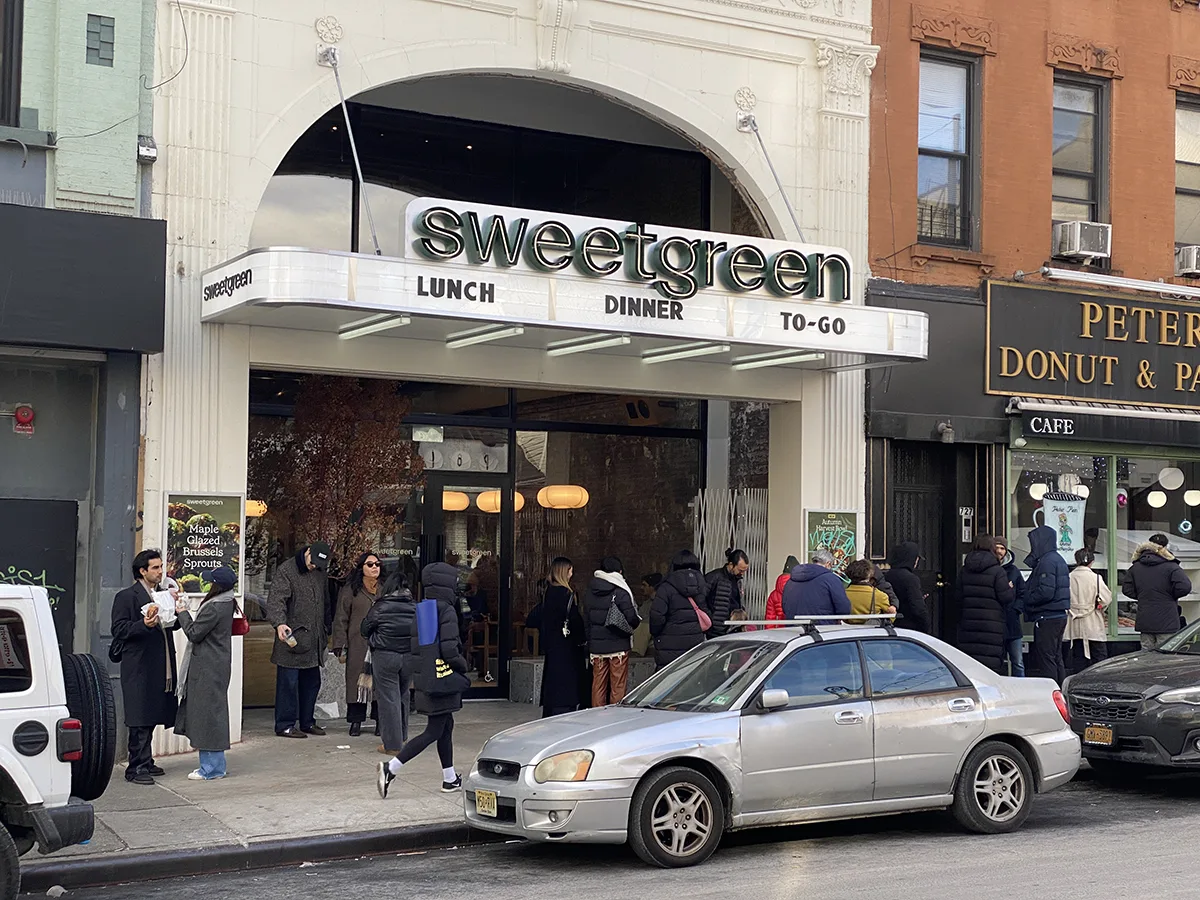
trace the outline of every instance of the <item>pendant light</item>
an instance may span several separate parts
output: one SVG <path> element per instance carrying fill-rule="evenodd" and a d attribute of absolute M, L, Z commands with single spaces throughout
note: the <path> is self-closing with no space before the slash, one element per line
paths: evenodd
<path fill-rule="evenodd" d="M 585 507 L 590 499 L 588 491 L 583 487 L 575 485 L 550 485 L 541 489 L 537 495 L 537 501 L 542 507 L 552 509 L 579 509 Z"/>
<path fill-rule="evenodd" d="M 492 514 L 499 513 L 501 508 L 501 492 L 497 490 L 491 490 L 480 493 L 476 499 L 476 504 L 481 511 Z M 514 495 L 514 509 L 519 512 L 525 507 L 525 497 L 517 491 Z"/>
<path fill-rule="evenodd" d="M 442 507 L 444 511 L 456 512 L 466 510 L 470 505 L 470 498 L 466 493 L 458 491 L 443 491 L 442 496 Z"/>

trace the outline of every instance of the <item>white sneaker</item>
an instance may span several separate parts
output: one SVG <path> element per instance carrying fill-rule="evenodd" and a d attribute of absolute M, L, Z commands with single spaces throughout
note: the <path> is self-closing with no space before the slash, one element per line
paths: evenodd
<path fill-rule="evenodd" d="M 225 775 L 206 776 L 202 775 L 199 769 L 198 769 L 188 774 L 187 778 L 190 780 L 197 781 L 218 780 L 225 777 Z"/>

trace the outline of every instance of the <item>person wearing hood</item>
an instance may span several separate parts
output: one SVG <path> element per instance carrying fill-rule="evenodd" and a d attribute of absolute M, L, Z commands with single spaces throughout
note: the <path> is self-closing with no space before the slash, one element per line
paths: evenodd
<path fill-rule="evenodd" d="M 377 707 L 379 733 L 382 738 L 378 751 L 393 755 L 407 742 L 410 713 L 410 690 L 415 668 L 413 655 L 415 632 L 416 605 L 404 574 L 397 570 L 388 576 L 378 593 L 378 597 L 367 611 L 359 627 L 359 632 L 370 648 L 370 680 Z"/>
<path fill-rule="evenodd" d="M 663 581 L 661 573 L 654 572 L 644 575 L 639 585 L 640 597 L 638 608 L 638 614 L 641 622 L 632 635 L 632 651 L 640 657 L 647 657 L 652 644 L 651 640 L 649 619 L 650 611 L 656 591 Z"/>
<path fill-rule="evenodd" d="M 685 550 L 676 554 L 671 561 L 670 572 L 657 589 L 650 613 L 650 631 L 654 641 L 656 669 L 660 669 L 703 642 L 706 631 L 702 618 L 711 621 L 706 610 L 700 608 L 705 602 L 706 591 L 700 561 L 692 551 Z"/>
<path fill-rule="evenodd" d="M 179 666 L 177 694 L 179 702 L 174 734 L 186 737 L 199 754 L 199 767 L 188 775 L 189 780 L 202 781 L 222 779 L 227 774 L 225 752 L 230 746 L 230 729 L 228 691 L 231 673 L 232 653 L 232 628 L 235 611 L 240 613 L 234 594 L 238 574 L 229 566 L 221 566 L 208 575 L 211 586 L 193 616 L 184 597 L 177 597 L 176 604 L 179 626 L 188 639 Z"/>
<path fill-rule="evenodd" d="M 327 573 L 331 552 L 328 543 L 318 540 L 278 566 L 273 577 L 265 606 L 268 617 L 276 632 L 271 661 L 277 668 L 275 710 L 275 733 L 282 737 L 305 738 L 309 735 L 322 736 L 327 732 L 315 722 L 315 706 L 321 683 L 320 668 L 324 662 L 328 637 L 326 618 L 328 604 Z"/>
<path fill-rule="evenodd" d="M 622 702 L 626 693 L 631 637 L 641 621 L 634 604 L 632 591 L 623 577 L 621 561 L 615 557 L 605 557 L 590 583 L 585 600 L 585 615 L 588 651 L 593 673 L 591 699 L 591 708 Z"/>
<path fill-rule="evenodd" d="M 706 603 L 712 619 L 712 626 L 708 635 L 715 637 L 727 633 L 725 622 L 729 621 L 733 612 L 743 609 L 744 577 L 750 566 L 747 555 L 741 550 L 732 548 L 726 551 L 726 561 L 723 566 L 710 572 L 705 576 L 706 586 Z"/>
<path fill-rule="evenodd" d="M 1180 628 L 1178 600 L 1191 592 L 1191 584 L 1175 557 L 1167 548 L 1168 538 L 1162 534 L 1153 534 L 1149 541 L 1139 544 L 1133 554 L 1132 564 L 1122 575 L 1122 594 L 1137 601 L 1136 628 L 1140 633 L 1142 650 L 1153 650 Z"/>
<path fill-rule="evenodd" d="M 798 565 L 792 571 L 783 592 L 782 604 L 784 620 L 802 616 L 823 616 L 848 615 L 852 609 L 842 578 L 832 570 L 835 562 L 833 555 L 827 549 L 818 549 L 812 555 L 810 563 Z"/>
<path fill-rule="evenodd" d="M 414 649 L 417 671 L 416 710 L 428 717 L 425 730 L 404 744 L 397 755 L 390 760 L 380 763 L 377 772 L 377 789 L 382 799 L 386 799 L 390 785 L 406 764 L 435 742 L 443 774 L 441 792 L 455 793 L 461 790 L 462 780 L 455 770 L 453 760 L 453 714 L 462 708 L 462 695 L 471 682 L 466 675 L 468 664 L 463 652 L 458 607 L 458 570 L 447 563 L 431 563 L 422 570 L 423 599 L 417 607 L 416 623 L 417 645 Z"/>
<path fill-rule="evenodd" d="M 784 589 L 790 579 L 791 572 L 799 565 L 799 560 L 793 555 L 788 555 L 782 572 L 777 578 L 774 589 L 770 594 L 767 601 L 765 619 L 771 621 L 783 619 L 783 610 L 782 601 Z M 767 626 L 771 627 L 783 627 L 781 626 Z"/>
<path fill-rule="evenodd" d="M 1014 602 L 1006 609 L 1006 650 L 1012 677 L 1024 677 L 1024 635 L 1021 618 L 1024 612 L 1027 585 L 1004 536 L 995 536 L 996 555 L 1005 571 L 1014 590 L 1015 596 Z"/>
<path fill-rule="evenodd" d="M 1034 638 L 1030 653 L 1034 675 L 1052 679 L 1061 685 L 1065 677 L 1062 643 L 1070 605 L 1070 584 L 1067 564 L 1057 549 L 1057 535 L 1053 528 L 1042 524 L 1029 532 L 1030 553 L 1024 561 L 1031 570 L 1025 602 L 1025 619 L 1034 625 Z"/>
<path fill-rule="evenodd" d="M 1073 673 L 1079 672 L 1098 662 L 1107 659 L 1107 645 L 1106 638 L 1108 630 L 1106 612 L 1112 601 L 1111 591 L 1099 573 L 1091 568 L 1096 558 L 1093 552 L 1085 547 L 1075 552 L 1076 567 L 1069 575 L 1071 602 L 1065 635 Z"/>
<path fill-rule="evenodd" d="M 926 593 L 915 570 L 919 563 L 920 557 L 918 545 L 910 540 L 899 544 L 894 548 L 889 558 L 889 569 L 887 573 L 887 580 L 894 590 L 900 618 L 897 624 L 905 628 L 931 634 L 931 625 Z"/>
<path fill-rule="evenodd" d="M 1015 590 L 997 555 L 995 541 L 989 535 L 977 535 L 971 551 L 967 553 L 957 579 L 956 594 L 960 609 L 958 648 L 999 674 L 1006 656 L 1006 612 L 1015 600 Z"/>
<path fill-rule="evenodd" d="M 586 631 L 579 604 L 572 588 L 573 564 L 566 557 L 556 557 L 551 564 L 550 576 L 542 601 L 531 610 L 526 620 L 526 627 L 538 629 L 539 647 L 544 658 L 540 697 L 543 718 L 574 711 L 579 708 L 581 695 L 581 671 L 585 665 Z"/>

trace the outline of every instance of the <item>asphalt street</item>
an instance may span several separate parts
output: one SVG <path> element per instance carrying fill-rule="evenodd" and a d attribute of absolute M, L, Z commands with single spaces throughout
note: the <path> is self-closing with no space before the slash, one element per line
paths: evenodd
<path fill-rule="evenodd" d="M 1087 771 L 1065 789 L 1039 798 L 1023 830 L 1004 836 L 965 836 L 946 816 L 927 814 L 758 831 L 728 836 L 715 856 L 699 867 L 677 871 L 656 870 L 642 864 L 626 848 L 498 844 L 232 874 L 223 874 L 71 891 L 67 896 L 81 900 L 149 900 L 153 898 L 231 900 L 254 896 L 316 900 L 353 897 L 415 896 L 427 900 L 474 898 L 518 900 L 545 894 L 603 897 L 608 900 L 677 896 L 695 900 L 740 896 L 763 900 L 787 900 L 810 895 L 824 899 L 892 897 L 1011 900 L 1015 892 L 1026 898 L 1129 895 L 1192 899 L 1196 896 L 1193 835 L 1200 829 L 1200 778 L 1176 777 L 1112 786 L 1093 781 Z"/>

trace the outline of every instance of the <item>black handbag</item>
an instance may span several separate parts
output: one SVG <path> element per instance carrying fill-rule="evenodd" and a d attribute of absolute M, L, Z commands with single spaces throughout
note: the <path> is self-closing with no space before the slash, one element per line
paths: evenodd
<path fill-rule="evenodd" d="M 621 610 L 617 602 L 615 591 L 614 593 L 606 616 L 605 623 L 606 626 L 622 632 L 625 634 L 632 634 L 636 628 L 630 625 L 625 615 Z"/>

